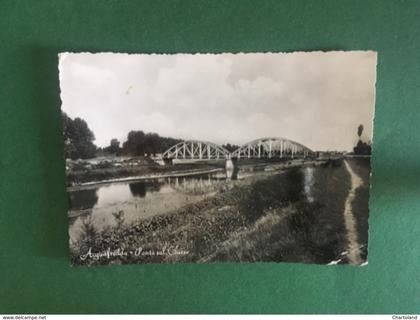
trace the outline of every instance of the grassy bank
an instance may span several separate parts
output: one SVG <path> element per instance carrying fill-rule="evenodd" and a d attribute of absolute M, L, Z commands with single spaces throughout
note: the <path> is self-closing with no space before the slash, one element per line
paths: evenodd
<path fill-rule="evenodd" d="M 257 261 L 291 261 L 325 263 L 338 258 L 346 245 L 343 215 L 344 202 L 350 186 L 349 174 L 341 161 L 331 161 L 326 164 L 312 169 L 312 196 L 315 201 L 311 201 L 306 194 L 304 184 L 308 174 L 305 169 L 291 168 L 282 173 L 257 177 L 235 182 L 212 197 L 164 215 L 156 216 L 129 224 L 123 224 L 123 211 L 115 215 L 120 222 L 116 227 L 96 231 L 87 219 L 83 227 L 84 236 L 79 242 L 71 244 L 72 264 L 82 265 L 166 262 Z M 123 248 L 126 254 L 108 258 L 88 259 L 80 259 L 86 252 L 103 252 L 109 249 Z"/>

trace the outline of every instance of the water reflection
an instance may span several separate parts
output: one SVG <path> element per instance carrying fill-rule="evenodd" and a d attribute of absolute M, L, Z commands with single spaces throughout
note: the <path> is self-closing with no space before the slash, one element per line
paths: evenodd
<path fill-rule="evenodd" d="M 156 180 L 152 181 L 143 181 L 139 182 L 129 183 L 129 188 L 133 196 L 136 197 L 144 198 L 145 197 L 147 192 L 159 192 L 161 188 L 161 186 L 165 184 L 164 183 L 163 181 Z"/>
<path fill-rule="evenodd" d="M 227 179 L 231 179 L 234 180 L 238 179 L 239 168 L 238 161 L 237 159 L 228 159 L 227 161 L 226 159 L 225 170 Z"/>
<path fill-rule="evenodd" d="M 130 183 L 129 186 L 131 192 L 133 196 L 137 196 L 143 198 L 146 196 L 146 186 L 144 182 L 139 182 L 135 183 Z"/>
<path fill-rule="evenodd" d="M 92 188 L 94 189 L 79 190 L 73 191 L 68 193 L 68 195 L 70 210 L 82 210 L 89 209 L 94 207 L 98 201 L 97 188 Z"/>

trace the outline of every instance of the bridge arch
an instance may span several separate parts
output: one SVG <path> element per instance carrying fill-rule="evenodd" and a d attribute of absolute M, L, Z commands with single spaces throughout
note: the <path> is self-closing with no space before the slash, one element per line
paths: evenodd
<path fill-rule="evenodd" d="M 295 141 L 289 139 L 278 137 L 267 137 L 254 140 L 244 144 L 232 153 L 231 156 L 233 158 L 273 158 L 277 157 L 283 158 L 288 157 L 292 158 L 305 157 L 314 152 L 307 147 Z"/>
<path fill-rule="evenodd" d="M 205 141 L 193 140 L 188 140 L 178 143 L 167 150 L 161 155 L 165 159 L 190 159 L 205 160 L 230 159 L 230 152 L 224 148 L 216 144 L 209 142 Z"/>

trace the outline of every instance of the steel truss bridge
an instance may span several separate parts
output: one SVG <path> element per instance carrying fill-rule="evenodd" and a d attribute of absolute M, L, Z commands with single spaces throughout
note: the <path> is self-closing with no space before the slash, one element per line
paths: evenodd
<path fill-rule="evenodd" d="M 201 159 L 205 160 L 224 159 L 230 159 L 230 152 L 224 148 L 211 142 L 188 140 L 179 143 L 173 146 L 163 153 L 162 157 L 165 159 Z"/>
<path fill-rule="evenodd" d="M 177 159 L 200 160 L 237 159 L 245 158 L 250 159 L 290 158 L 304 158 L 314 153 L 311 149 L 299 143 L 292 140 L 278 137 L 267 137 L 254 140 L 244 144 L 234 151 L 230 152 L 221 146 L 210 142 L 193 140 L 189 140 L 181 142 L 173 146 L 163 153 L 162 159 Z"/>

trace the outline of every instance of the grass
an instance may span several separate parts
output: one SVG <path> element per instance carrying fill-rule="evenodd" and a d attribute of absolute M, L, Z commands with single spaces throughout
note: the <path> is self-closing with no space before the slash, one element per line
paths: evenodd
<path fill-rule="evenodd" d="M 289 205 L 270 208 L 253 224 L 249 230 L 233 235 L 210 260 L 217 261 L 278 261 L 316 263 L 328 263 L 338 258 L 346 246 L 346 233 L 343 216 L 344 204 L 350 186 L 349 175 L 341 162 L 330 162 L 325 166 L 315 170 L 314 197 L 318 201 L 312 202 L 296 200 L 296 192 L 288 195 Z M 291 173 L 290 177 L 296 179 L 301 171 Z M 282 198 L 277 198 L 278 202 Z"/>

